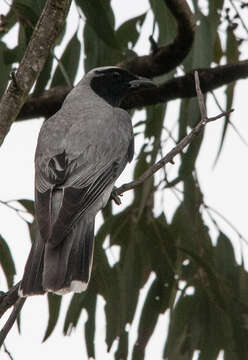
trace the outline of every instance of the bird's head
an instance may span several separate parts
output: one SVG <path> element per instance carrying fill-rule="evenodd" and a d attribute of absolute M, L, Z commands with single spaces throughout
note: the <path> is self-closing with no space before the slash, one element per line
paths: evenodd
<path fill-rule="evenodd" d="M 116 67 L 100 67 L 92 70 L 85 76 L 89 81 L 90 86 L 95 93 L 101 97 L 106 101 L 113 106 L 119 106 L 122 100 L 131 92 L 146 88 L 157 87 L 151 80 L 137 76 L 127 71 L 127 70 Z"/>

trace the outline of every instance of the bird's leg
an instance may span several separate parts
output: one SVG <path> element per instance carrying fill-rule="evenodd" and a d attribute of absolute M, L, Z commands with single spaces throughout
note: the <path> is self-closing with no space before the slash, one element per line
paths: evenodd
<path fill-rule="evenodd" d="M 121 196 L 123 195 L 118 196 L 120 195 L 117 195 L 116 191 L 117 187 L 116 189 L 115 185 L 111 193 L 110 198 L 112 200 L 118 205 L 122 204 L 121 203 L 121 201 L 120 196 Z"/>

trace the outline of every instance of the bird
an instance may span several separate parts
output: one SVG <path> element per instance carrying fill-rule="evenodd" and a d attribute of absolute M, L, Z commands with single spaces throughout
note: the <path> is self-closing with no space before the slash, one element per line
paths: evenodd
<path fill-rule="evenodd" d="M 35 215 L 37 223 L 37 232 L 28 257 L 19 289 L 19 296 L 23 297 L 51 292 L 61 295 L 71 292 L 79 293 L 86 290 L 90 279 L 93 258 L 94 240 L 94 226 L 96 214 L 105 207 L 114 189 L 115 182 L 124 169 L 128 162 L 132 161 L 134 153 L 134 138 L 130 115 L 120 105 L 124 98 L 133 91 L 156 86 L 151 80 L 139 77 L 122 68 L 111 66 L 96 68 L 88 72 L 70 92 L 65 99 L 59 111 L 44 122 L 39 133 L 35 157 Z"/>

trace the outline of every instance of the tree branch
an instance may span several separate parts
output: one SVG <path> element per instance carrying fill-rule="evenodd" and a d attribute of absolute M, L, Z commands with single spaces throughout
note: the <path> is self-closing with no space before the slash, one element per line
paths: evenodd
<path fill-rule="evenodd" d="M 188 98 L 196 96 L 194 77 L 194 71 L 197 70 L 201 81 L 201 91 L 205 93 L 237 80 L 248 77 L 248 59 L 235 64 L 231 64 L 220 66 L 213 68 L 209 68 L 195 69 L 184 75 L 167 81 L 155 89 L 148 89 L 126 98 L 122 104 L 124 108 L 129 109 L 158 104 L 158 103 L 162 103 L 179 98 Z"/>
<path fill-rule="evenodd" d="M 196 94 L 193 71 L 183 76 L 174 78 L 153 89 L 140 92 L 126 98 L 121 106 L 126 109 L 130 109 L 167 102 L 179 98 L 187 98 L 196 96 Z M 31 119 L 39 117 L 43 117 L 47 118 L 51 116 L 57 111 L 59 110 L 66 96 L 72 88 L 65 86 L 63 87 L 57 87 L 47 90 L 40 96 L 36 96 L 30 95 L 19 114 L 17 120 L 22 120 Z M 213 68 L 208 68 L 198 69 L 200 80 L 201 78 L 201 86 L 203 94 L 234 81 L 248 77 L 248 60 L 239 63 L 220 66 Z"/>
<path fill-rule="evenodd" d="M 20 284 L 20 282 L 19 281 L 16 285 L 9 289 L 9 291 L 5 293 L 3 292 L 0 293 L 0 319 L 4 313 L 12 306 L 16 303 L 19 297 L 18 295 L 18 291 Z"/>
<path fill-rule="evenodd" d="M 26 99 L 30 90 L 37 79 L 43 67 L 53 45 L 64 24 L 66 16 L 70 6 L 71 0 L 47 0 L 46 4 L 33 32 L 32 36 L 20 65 L 7 90 L 1 99 L 0 108 L 0 145 L 1 145 L 12 123 L 16 118 Z"/>
<path fill-rule="evenodd" d="M 165 4 L 169 9 L 177 22 L 177 34 L 174 40 L 171 44 L 157 48 L 155 52 L 147 56 L 133 57 L 126 60 L 117 65 L 126 69 L 138 75 L 151 78 L 157 76 L 167 73 L 178 66 L 182 62 L 189 52 L 193 44 L 195 31 L 195 23 L 194 16 L 189 7 L 186 0 L 164 0 Z"/>
<path fill-rule="evenodd" d="M 201 119 L 199 123 L 193 128 L 191 132 L 182 139 L 169 153 L 156 163 L 144 172 L 138 179 L 123 185 L 115 190 L 114 191 L 117 196 L 122 194 L 127 191 L 135 188 L 140 185 L 148 179 L 168 163 L 174 163 L 173 158 L 178 154 L 189 144 L 193 141 L 196 136 L 201 132 L 207 123 L 214 121 L 224 116 L 228 116 L 227 115 L 234 110 L 231 110 L 227 112 L 223 112 L 216 116 L 209 118 L 207 116 L 206 110 L 204 102 L 203 94 L 200 87 L 199 76 L 197 71 L 195 71 L 195 90 L 197 94 L 201 115 Z"/>
<path fill-rule="evenodd" d="M 2 346 L 7 336 L 13 325 L 23 306 L 25 302 L 26 298 L 18 298 L 18 299 L 15 304 L 13 310 L 3 328 L 1 329 L 0 334 L 0 347 Z"/>

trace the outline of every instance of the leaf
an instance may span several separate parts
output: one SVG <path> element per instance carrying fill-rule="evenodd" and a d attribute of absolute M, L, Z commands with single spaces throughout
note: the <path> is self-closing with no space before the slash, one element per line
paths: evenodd
<path fill-rule="evenodd" d="M 226 52 L 227 64 L 232 63 L 238 63 L 240 54 L 239 49 L 239 43 L 235 36 L 234 31 L 230 29 L 227 33 L 227 42 L 226 47 L 227 45 Z M 226 136 L 227 131 L 231 115 L 232 114 L 230 114 L 225 117 L 223 127 L 220 144 L 214 163 L 214 167 L 216 165 L 222 150 Z M 225 111 L 229 111 L 232 107 L 234 96 L 234 92 L 236 84 L 236 82 L 231 82 L 233 83 L 228 84 L 226 88 L 226 100 L 227 98 Z"/>
<path fill-rule="evenodd" d="M 210 11 L 208 16 L 203 15 L 197 6 L 196 14 L 197 28 L 196 26 L 195 38 L 193 46 L 189 54 L 184 61 L 184 67 L 187 72 L 193 69 L 201 67 L 209 67 L 213 59 L 214 49 L 215 43 L 216 45 L 217 30 L 220 19 L 220 15 L 215 8 L 215 6 L 210 7 Z"/>
<path fill-rule="evenodd" d="M 104 43 L 98 36 L 92 27 L 86 22 L 84 29 L 84 42 L 85 58 L 84 60 L 85 72 L 87 72 L 91 69 L 96 67 L 103 66 L 115 65 L 120 62 L 121 62 L 124 57 L 121 51 L 113 49 Z"/>
<path fill-rule="evenodd" d="M 106 5 L 105 5 L 103 1 L 95 0 L 76 0 L 76 2 L 80 7 L 85 15 L 88 23 L 92 28 L 100 39 L 108 46 L 114 49 L 118 49 L 119 47 L 118 43 L 116 39 L 113 24 L 109 15 L 108 9 Z"/>
<path fill-rule="evenodd" d="M 77 37 L 77 33 L 75 33 L 72 37 L 64 51 L 61 57 L 60 61 L 57 66 L 52 80 L 51 87 L 54 87 L 63 84 L 67 82 L 68 85 L 72 85 L 74 81 L 78 67 L 80 56 L 81 45 Z"/>
<path fill-rule="evenodd" d="M 152 9 L 155 17 L 155 20 L 158 25 L 159 32 L 158 43 L 159 46 L 168 44 L 168 43 L 173 41 L 173 40 L 176 35 L 177 29 L 177 25 L 175 19 L 163 0 L 149 0 Z"/>
<path fill-rule="evenodd" d="M 189 329 L 196 311 L 199 306 L 199 304 L 196 300 L 195 296 L 181 296 L 177 303 L 175 308 L 171 315 L 169 329 L 169 331 L 164 350 L 163 358 L 173 359 L 178 360 L 186 360 L 191 359 L 194 351 L 194 348 L 192 351 L 192 345 L 190 344 L 190 340 L 197 340 L 191 338 L 189 334 Z"/>
<path fill-rule="evenodd" d="M 85 292 L 78 294 L 74 294 L 71 300 L 69 307 L 67 311 L 63 329 L 63 333 L 66 335 L 70 334 L 71 328 L 76 327 L 83 307 L 84 300 L 87 293 Z"/>
<path fill-rule="evenodd" d="M 90 296 L 89 293 L 84 304 L 88 314 L 88 319 L 85 325 L 85 340 L 87 349 L 88 357 L 91 358 L 95 358 L 95 349 L 94 344 L 95 344 L 94 340 L 95 334 L 96 311 L 96 302 L 97 298 L 94 293 L 94 296 Z"/>
<path fill-rule="evenodd" d="M 7 64 L 7 60 L 5 57 L 6 53 L 7 55 L 8 50 L 7 46 L 1 40 L 0 43 L 0 65 L 1 73 L 0 92 L 0 98 L 4 92 L 5 91 L 9 80 L 9 76 L 11 68 L 10 64 Z"/>
<path fill-rule="evenodd" d="M 46 331 L 43 339 L 42 342 L 45 342 L 51 334 L 53 331 L 57 323 L 60 311 L 61 305 L 62 296 L 57 295 L 52 293 L 48 293 L 47 295 L 49 310 L 49 319 Z"/>
<path fill-rule="evenodd" d="M 13 284 L 13 279 L 16 272 L 14 261 L 9 247 L 7 243 L 1 235 L 0 236 L 0 264 L 5 275 L 9 289 Z"/>
<path fill-rule="evenodd" d="M 35 214 L 35 205 L 33 200 L 25 199 L 18 199 L 17 201 L 32 215 L 34 216 Z"/>
<path fill-rule="evenodd" d="M 141 28 L 145 19 L 147 12 L 143 13 L 143 14 L 130 19 L 123 23 L 116 31 L 116 37 L 118 44 L 119 47 L 124 50 L 128 49 L 128 44 L 130 43 L 132 44 L 131 49 L 135 46 L 138 39 L 140 35 L 140 33 L 137 29 L 138 25 Z"/>
<path fill-rule="evenodd" d="M 238 270 L 238 264 L 237 264 L 235 259 L 234 250 L 231 242 L 227 236 L 224 233 L 220 232 L 220 233 L 217 240 L 217 245 L 214 253 L 215 255 L 215 259 L 216 267 L 219 272 L 219 273 L 224 275 L 227 281 L 233 281 L 230 285 L 234 286 L 237 279 L 236 278 L 236 270 Z"/>
<path fill-rule="evenodd" d="M 203 139 L 203 133 L 200 133 L 188 147 L 186 152 L 181 154 L 182 161 L 179 170 L 178 174 L 181 180 L 183 180 L 192 173 L 195 168 L 195 164 L 198 156 L 199 154 Z"/>
<path fill-rule="evenodd" d="M 157 279 L 155 279 L 150 288 L 147 295 L 142 311 L 139 323 L 138 330 L 138 335 L 137 340 L 134 347 L 132 358 L 134 360 L 144 359 L 144 354 L 146 346 L 153 332 L 157 322 L 158 316 L 160 312 L 161 285 L 160 281 Z M 162 286 L 163 290 L 165 288 Z"/>
<path fill-rule="evenodd" d="M 119 341 L 117 350 L 115 354 L 115 359 L 127 359 L 128 357 L 128 349 L 129 339 L 129 335 L 127 331 L 124 331 L 119 338 Z"/>
<path fill-rule="evenodd" d="M 51 74 L 53 62 L 53 57 L 50 55 L 45 63 L 45 64 L 41 72 L 37 81 L 36 82 L 34 90 L 32 94 L 36 96 L 37 96 L 41 95 L 44 91 L 51 77 Z"/>

